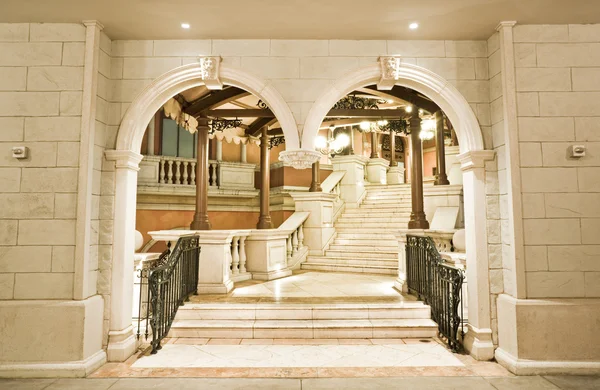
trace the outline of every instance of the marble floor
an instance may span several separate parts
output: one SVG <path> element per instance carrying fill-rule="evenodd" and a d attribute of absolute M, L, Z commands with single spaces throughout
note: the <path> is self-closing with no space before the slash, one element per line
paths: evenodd
<path fill-rule="evenodd" d="M 115 378 L 93 379 L 0 379 L 0 389 L 7 390 L 139 390 L 153 389 L 158 390 L 190 390 L 194 389 L 215 390 L 265 389 L 274 390 L 382 390 L 399 389 L 444 390 L 454 389 L 467 390 L 596 390 L 600 388 L 600 376 L 540 376 L 518 377 L 500 377 L 483 375 L 468 377 L 405 377 L 399 376 L 388 378 L 312 378 L 308 379 L 292 378 L 287 379 L 277 378 L 270 379 L 256 378 L 229 378 L 225 379 L 203 378 Z"/>
<path fill-rule="evenodd" d="M 359 302 L 365 301 L 372 302 L 398 302 L 406 300 L 416 300 L 413 296 L 403 295 L 393 288 L 395 277 L 386 275 L 301 271 L 295 271 L 293 275 L 288 277 L 269 281 L 252 280 L 236 283 L 235 289 L 228 294 L 192 296 L 192 302 L 201 303 L 215 302 L 258 303 L 278 302 L 295 303 L 314 303 Z"/>

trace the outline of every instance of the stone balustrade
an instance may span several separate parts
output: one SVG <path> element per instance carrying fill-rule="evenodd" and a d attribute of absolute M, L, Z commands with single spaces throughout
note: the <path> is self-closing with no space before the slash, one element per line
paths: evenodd
<path fill-rule="evenodd" d="M 138 181 L 139 185 L 148 186 L 161 186 L 168 185 L 173 186 L 188 187 L 196 185 L 196 159 L 166 156 L 145 156 L 140 164 L 140 170 L 138 176 Z M 250 190 L 254 190 L 254 176 L 255 164 L 209 160 L 209 165 L 208 169 L 209 177 L 209 188 Z"/>
<path fill-rule="evenodd" d="M 192 234 L 199 236 L 200 248 L 198 294 L 228 293 L 232 288 L 235 282 L 251 279 L 269 280 L 291 275 L 293 268 L 298 268 L 308 255 L 308 248 L 304 242 L 304 224 L 310 214 L 309 212 L 296 212 L 277 229 L 249 230 L 213 230 L 207 231 L 185 230 L 172 230 L 154 231 L 149 233 L 154 240 L 170 242 L 174 246 L 180 236 Z"/>
<path fill-rule="evenodd" d="M 310 214 L 310 212 L 296 212 L 286 220 L 277 230 L 287 233 L 286 246 L 286 257 L 287 263 L 286 268 L 291 269 L 295 269 L 299 267 L 301 263 L 305 260 L 308 254 L 308 248 L 304 242 L 304 225 Z"/>

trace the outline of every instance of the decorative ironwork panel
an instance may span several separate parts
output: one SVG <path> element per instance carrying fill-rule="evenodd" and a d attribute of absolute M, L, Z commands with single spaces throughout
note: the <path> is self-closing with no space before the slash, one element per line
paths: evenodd
<path fill-rule="evenodd" d="M 455 352 L 462 348 L 462 340 L 464 333 L 461 326 L 463 315 L 461 302 L 462 298 L 462 286 L 464 279 L 464 271 L 444 264 L 431 237 L 415 236 L 407 235 L 406 251 L 407 267 L 407 282 L 409 291 L 418 295 L 418 297 L 431 307 L 432 318 L 438 325 L 438 330 L 441 337 L 446 340 L 451 350 Z"/>
<path fill-rule="evenodd" d="M 402 137 L 396 136 L 395 143 L 395 152 L 399 153 L 404 152 L 404 145 L 401 138 Z M 390 136 L 389 134 L 385 134 L 384 136 L 383 134 L 382 145 L 382 149 L 386 151 L 390 151 Z"/>
<path fill-rule="evenodd" d="M 277 136 L 269 138 L 269 149 L 271 149 L 285 143 L 285 137 L 283 136 Z"/>
<path fill-rule="evenodd" d="M 150 343 L 152 347 L 152 355 L 161 349 L 161 341 L 167 336 L 178 309 L 193 294 L 197 294 L 200 248 L 198 236 L 191 235 L 180 237 L 171 253 L 170 242 L 166 251 L 162 253 L 154 268 L 140 270 L 140 288 L 138 325 L 137 338 L 141 337 L 143 323 L 145 323 L 145 339 L 150 336 L 149 329 L 151 329 L 152 339 Z M 141 310 L 146 307 L 145 313 Z"/>

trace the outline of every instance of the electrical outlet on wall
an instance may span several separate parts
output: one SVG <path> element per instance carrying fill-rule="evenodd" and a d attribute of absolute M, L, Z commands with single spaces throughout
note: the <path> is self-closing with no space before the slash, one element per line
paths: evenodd
<path fill-rule="evenodd" d="M 570 148 L 570 157 L 575 158 L 580 158 L 585 156 L 586 152 L 586 147 L 583 145 L 572 145 Z"/>

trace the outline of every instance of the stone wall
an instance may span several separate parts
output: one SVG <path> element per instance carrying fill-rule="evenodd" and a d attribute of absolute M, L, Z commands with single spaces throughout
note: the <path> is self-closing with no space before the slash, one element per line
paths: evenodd
<path fill-rule="evenodd" d="M 554 25 L 550 26 L 515 26 L 514 33 L 518 127 L 522 181 L 526 278 L 527 298 L 569 298 L 600 297 L 600 25 Z M 585 158 L 573 159 L 569 155 L 572 145 L 584 145 L 587 149 Z"/>
<path fill-rule="evenodd" d="M 24 24 L 0 24 L 0 120 L 0 179 L 2 183 L 0 187 L 0 299 L 73 299 L 76 208 L 77 199 L 85 30 L 81 24 Z M 30 151 L 27 159 L 14 159 L 10 151 L 13 146 L 26 146 Z"/>

